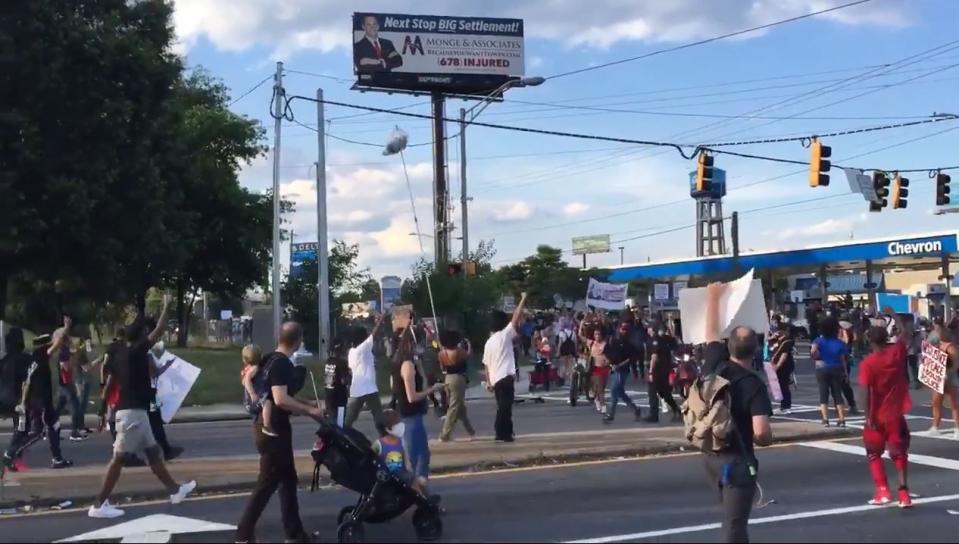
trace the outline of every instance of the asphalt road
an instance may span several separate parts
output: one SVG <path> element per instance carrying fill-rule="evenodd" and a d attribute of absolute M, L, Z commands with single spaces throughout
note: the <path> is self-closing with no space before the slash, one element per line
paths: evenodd
<path fill-rule="evenodd" d="M 185 458 L 228 456 L 254 453 L 252 427 L 248 421 L 223 421 L 217 422 L 172 424 L 166 427 L 171 443 L 185 447 Z M 601 419 L 592 406 L 584 402 L 573 409 L 566 405 L 567 389 L 538 393 L 545 398 L 546 403 L 538 404 L 528 401 L 515 407 L 514 418 L 517 434 L 594 430 L 601 427 Z M 794 413 L 781 419 L 819 421 L 818 392 L 811 361 L 801 355 L 797 361 L 799 387 L 794 393 Z M 98 434 L 83 442 L 74 443 L 67 440 L 68 432 L 62 432 L 64 456 L 80 466 L 105 463 L 109 458 L 111 450 L 111 439 L 108 433 Z M 475 400 L 468 403 L 470 417 L 480 436 L 492 436 L 495 405 L 491 400 Z M 930 396 L 927 389 L 912 392 L 915 406 L 910 416 L 910 425 L 914 431 L 926 431 L 931 421 Z M 297 449 L 308 449 L 312 446 L 315 423 L 305 418 L 294 418 L 294 438 Z M 29 450 L 25 458 L 28 466 L 46 466 L 50 460 L 49 449 L 40 441 Z M 644 384 L 632 382 L 627 386 L 632 398 L 647 412 L 648 402 Z M 442 421 L 430 413 L 426 420 L 429 435 L 434 438 L 439 435 Z M 357 423 L 358 428 L 369 435 L 374 433 L 371 415 L 365 412 Z M 638 425 L 622 408 L 614 427 Z M 9 442 L 9 433 L 0 433 L 0 445 Z M 942 427 L 945 431 L 951 429 L 952 420 L 947 418 Z M 454 438 L 465 436 L 461 427 L 454 432 Z M 669 416 L 663 416 L 661 425 L 668 424 Z M 803 344 L 800 353 L 808 349 Z"/>
<path fill-rule="evenodd" d="M 718 541 L 719 512 L 714 493 L 706 484 L 699 454 L 680 454 L 666 457 L 603 462 L 434 478 L 434 490 L 442 494 L 446 509 L 444 541 L 566 541 L 617 542 L 622 541 L 701 542 Z M 774 447 L 760 450 L 760 478 L 765 498 L 776 502 L 754 511 L 751 535 L 754 541 L 787 542 L 831 541 L 852 542 L 955 542 L 956 519 L 946 509 L 959 509 L 959 450 L 954 442 L 919 437 L 913 443 L 914 464 L 910 467 L 912 491 L 920 495 L 913 510 L 865 506 L 873 488 L 857 440 Z M 245 497 L 204 498 L 175 507 L 167 504 L 128 507 L 126 519 L 114 521 L 90 520 L 80 510 L 11 518 L 0 520 L 0 541 L 52 541 L 138 519 L 151 514 L 169 514 L 235 525 Z M 335 541 L 335 517 L 340 507 L 351 503 L 356 495 L 337 487 L 312 493 L 300 491 L 302 517 L 309 530 L 317 532 L 318 541 Z M 415 540 L 408 514 L 387 524 L 367 526 L 366 539 L 371 542 L 405 542 Z M 260 541 L 282 541 L 278 504 L 274 499 L 257 527 Z M 228 532 L 211 535 L 181 535 L 176 542 L 229 540 Z"/>

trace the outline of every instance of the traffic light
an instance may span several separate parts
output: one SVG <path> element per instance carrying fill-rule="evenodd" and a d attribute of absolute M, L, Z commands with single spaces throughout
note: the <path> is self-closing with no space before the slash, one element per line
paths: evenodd
<path fill-rule="evenodd" d="M 893 209 L 904 209 L 907 207 L 907 203 L 909 180 L 908 178 L 903 178 L 898 174 L 895 175 L 891 199 Z"/>
<path fill-rule="evenodd" d="M 712 188 L 712 180 L 714 173 L 713 165 L 715 161 L 713 157 L 702 151 L 699 155 L 697 162 L 696 187 L 696 192 L 710 192 Z"/>
<path fill-rule="evenodd" d="M 828 186 L 830 179 L 827 173 L 831 167 L 831 161 L 827 160 L 831 157 L 831 147 L 823 145 L 820 141 L 813 139 L 810 146 L 811 150 L 811 155 L 809 177 L 809 183 L 810 187 Z"/>
<path fill-rule="evenodd" d="M 889 194 L 889 189 L 890 181 L 884 172 L 874 172 L 873 177 L 873 187 L 875 191 L 875 199 L 870 204 L 870 212 L 881 212 L 888 204 L 886 198 Z"/>
<path fill-rule="evenodd" d="M 939 206 L 945 206 L 950 204 L 950 186 L 951 178 L 948 174 L 938 173 L 936 177 L 936 204 Z"/>

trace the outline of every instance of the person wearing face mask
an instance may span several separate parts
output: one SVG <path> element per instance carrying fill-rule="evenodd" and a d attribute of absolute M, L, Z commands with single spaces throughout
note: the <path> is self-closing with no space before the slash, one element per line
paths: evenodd
<path fill-rule="evenodd" d="M 372 449 L 390 472 L 390 473 L 409 485 L 422 494 L 426 492 L 427 480 L 410 472 L 407 465 L 403 437 L 406 431 L 406 427 L 399 413 L 393 410 L 385 410 L 381 417 L 380 438 L 372 444 Z"/>

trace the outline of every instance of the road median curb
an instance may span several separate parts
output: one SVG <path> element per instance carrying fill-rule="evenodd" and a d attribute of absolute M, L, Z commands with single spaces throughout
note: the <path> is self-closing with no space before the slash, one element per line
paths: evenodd
<path fill-rule="evenodd" d="M 452 452 L 434 456 L 435 462 L 432 472 L 438 477 L 521 468 L 556 466 L 574 463 L 606 460 L 653 457 L 677 453 L 697 453 L 680 439 L 653 437 L 634 444 L 623 444 L 564 447 L 548 445 L 524 451 L 511 451 L 511 445 L 497 445 L 488 459 L 464 461 L 454 458 L 460 456 Z M 93 485 L 88 492 L 77 492 L 70 496 L 37 494 L 15 500 L 0 500 L 0 508 L 9 516 L 15 510 L 18 514 L 57 509 L 66 501 L 73 503 L 65 509 L 73 509 L 93 502 L 100 481 L 101 471 L 86 471 L 77 474 L 78 479 L 87 479 Z M 243 494 L 256 482 L 256 460 L 252 457 L 246 458 L 195 460 L 195 467 L 211 462 L 223 465 L 231 461 L 242 467 L 249 465 L 249 471 L 240 471 L 233 478 L 230 474 L 217 481 L 204 483 L 199 475 L 201 495 Z M 781 444 L 852 437 L 858 434 L 854 429 L 834 429 L 788 432 L 776 438 L 773 444 Z M 117 504 L 167 499 L 166 494 L 159 491 L 130 491 L 117 493 Z M 311 459 L 299 455 L 298 472 L 301 486 L 309 487 L 312 479 Z M 156 487 L 156 483 L 145 476 L 150 484 L 147 488 Z M 84 482 L 77 482 L 76 487 L 91 487 Z M 516 444 L 522 448 L 523 441 L 521 436 Z M 324 478 L 321 483 L 330 485 Z M 454 457 L 447 461 L 442 457 Z"/>

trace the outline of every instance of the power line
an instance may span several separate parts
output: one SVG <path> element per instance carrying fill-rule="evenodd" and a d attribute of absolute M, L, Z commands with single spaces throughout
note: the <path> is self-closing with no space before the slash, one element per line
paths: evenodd
<path fill-rule="evenodd" d="M 550 80 L 586 72 L 643 59 L 662 54 L 681 50 L 729 38 L 754 32 L 797 21 L 835 11 L 867 3 L 872 0 L 857 0 L 857 1 L 778 21 L 709 38 L 651 52 L 642 55 L 578 69 L 553 75 L 546 78 Z"/>
<path fill-rule="evenodd" d="M 327 79 L 341 83 L 349 83 L 353 80 L 321 73 L 289 69 L 285 69 L 284 72 L 286 73 L 304 75 L 322 78 Z"/>
<path fill-rule="evenodd" d="M 271 79 L 275 76 L 271 73 L 251 88 L 238 97 L 231 101 L 228 105 L 228 108 L 232 106 L 255 91 L 265 83 Z"/>

